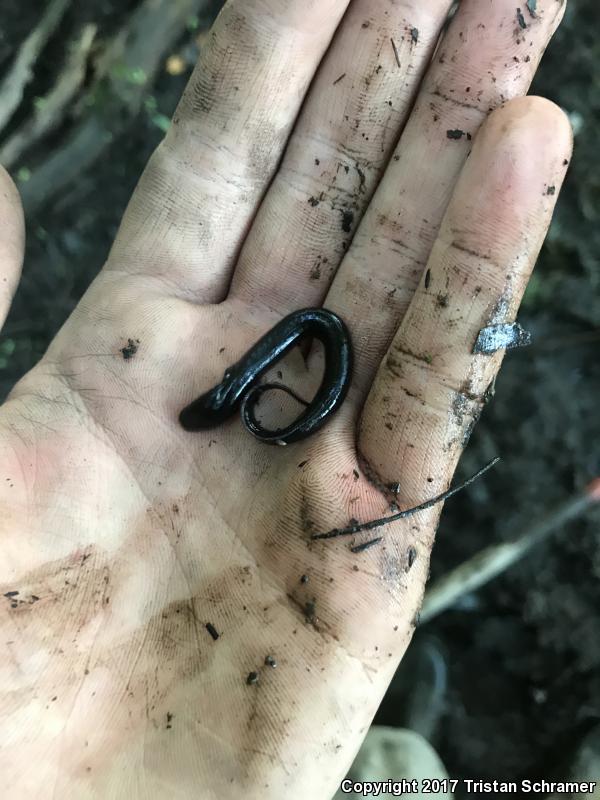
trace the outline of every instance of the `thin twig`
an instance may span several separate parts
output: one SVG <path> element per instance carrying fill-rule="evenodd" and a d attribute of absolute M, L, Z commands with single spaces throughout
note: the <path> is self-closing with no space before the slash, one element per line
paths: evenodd
<path fill-rule="evenodd" d="M 0 130 L 2 130 L 22 100 L 27 85 L 33 77 L 33 67 L 39 55 L 47 42 L 54 32 L 70 3 L 70 0 L 54 0 L 48 6 L 38 24 L 22 44 L 12 67 L 0 85 Z"/>
<path fill-rule="evenodd" d="M 325 533 L 312 534 L 311 539 L 315 540 L 336 538 L 342 536 L 352 535 L 364 531 L 373 529 L 407 517 L 431 507 L 446 500 L 464 489 L 475 481 L 494 466 L 501 459 L 497 457 L 490 462 L 476 473 L 459 485 L 414 507 L 401 511 L 390 516 L 352 525 L 341 529 L 333 529 Z"/>
<path fill-rule="evenodd" d="M 382 541 L 383 537 L 378 537 L 369 541 L 350 547 L 350 552 L 357 554 L 369 549 L 377 544 Z"/>
<path fill-rule="evenodd" d="M 460 597 L 476 590 L 503 572 L 527 554 L 533 546 L 541 542 L 556 530 L 570 521 L 578 517 L 593 505 L 600 502 L 600 478 L 594 481 L 583 491 L 563 503 L 513 541 L 489 546 L 438 580 L 427 590 L 419 617 L 420 624 L 430 620 L 455 604 Z"/>
<path fill-rule="evenodd" d="M 398 49 L 395 40 L 392 38 L 390 39 L 393 48 L 394 54 L 397 64 L 398 67 L 401 68 L 401 63 Z"/>
<path fill-rule="evenodd" d="M 0 164 L 9 169 L 23 153 L 59 124 L 62 120 L 65 110 L 80 89 L 85 79 L 87 62 L 97 29 L 96 24 L 90 24 L 83 27 L 78 38 L 70 46 L 70 53 L 64 68 L 51 90 L 38 101 L 34 114 L 24 122 L 0 148 Z"/>

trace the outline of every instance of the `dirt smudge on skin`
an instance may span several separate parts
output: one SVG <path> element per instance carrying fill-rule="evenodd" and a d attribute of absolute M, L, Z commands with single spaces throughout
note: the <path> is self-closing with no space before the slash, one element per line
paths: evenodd
<path fill-rule="evenodd" d="M 422 362 L 428 365 L 431 365 L 433 358 L 430 353 L 426 353 L 420 354 L 402 347 L 398 345 L 394 345 L 393 348 L 395 352 L 399 353 L 404 356 L 407 356 L 417 361 Z"/>
<path fill-rule="evenodd" d="M 338 637 L 324 620 L 317 615 L 317 599 L 313 597 L 303 601 L 298 599 L 292 592 L 287 592 L 286 596 L 294 610 L 301 615 L 305 624 L 310 627 L 323 636 L 339 641 Z"/>
<path fill-rule="evenodd" d="M 311 510 L 309 501 L 305 492 L 303 490 L 300 500 L 299 510 L 301 530 L 310 537 L 314 533 L 316 529 L 311 517 Z"/>
<path fill-rule="evenodd" d="M 461 428 L 464 424 L 466 419 L 478 418 L 485 403 L 484 396 L 472 393 L 470 385 L 468 382 L 461 386 L 454 396 L 451 407 L 451 412 L 456 424 Z"/>
<path fill-rule="evenodd" d="M 215 649 L 196 613 L 194 598 L 173 601 L 153 612 L 148 598 L 140 598 L 139 608 L 130 608 L 123 599 L 135 602 L 136 598 L 128 592 L 132 561 L 122 552 L 112 555 L 95 545 L 78 549 L 65 557 L 45 564 L 19 577 L 19 595 L 39 598 L 35 603 L 24 603 L 11 613 L 19 613 L 20 641 L 37 647 L 41 666 L 39 676 L 29 675 L 27 680 L 16 679 L 11 687 L 11 704 L 25 709 L 40 696 L 56 697 L 56 714 L 62 714 L 62 703 L 70 715 L 68 739 L 87 729 L 87 723 L 77 706 L 79 699 L 94 719 L 100 733 L 86 753 L 86 767 L 91 761 L 98 769 L 139 730 L 149 725 L 159 728 L 166 712 L 164 704 L 173 692 L 209 667 Z M 17 664 L 26 648 L 17 640 L 11 654 Z M 74 754 L 73 773 L 85 769 Z M 133 549 L 138 549 L 140 532 L 133 534 Z M 117 710 L 105 701 L 108 696 L 117 700 Z M 58 674 L 62 676 L 59 691 L 56 683 Z M 5 587 L 4 592 L 16 591 L 11 587 Z"/>
<path fill-rule="evenodd" d="M 382 551 L 381 562 L 381 578 L 395 591 L 401 586 L 404 576 L 404 570 L 400 559 L 396 553 L 387 548 Z"/>
<path fill-rule="evenodd" d="M 403 372 L 403 366 L 401 360 L 397 359 L 392 353 L 389 353 L 386 358 L 384 363 L 386 368 L 391 374 L 395 378 L 402 378 L 404 373 Z"/>
<path fill-rule="evenodd" d="M 61 619 L 65 608 L 74 607 L 78 609 L 77 619 L 70 619 L 80 630 L 105 604 L 105 598 L 110 580 L 110 567 L 102 563 L 103 557 L 98 549 L 90 546 L 84 549 L 75 549 L 69 556 L 49 562 L 19 577 L 13 583 L 18 583 L 19 589 L 15 591 L 14 586 L 0 587 L 0 593 L 18 607 L 21 625 L 28 625 L 24 615 L 36 614 L 31 622 L 36 625 L 45 624 L 51 629 L 54 617 L 56 624 L 62 624 Z"/>
<path fill-rule="evenodd" d="M 357 453 L 357 458 L 361 472 L 370 484 L 376 488 L 386 496 L 389 492 L 389 481 L 385 481 L 379 474 L 360 450 Z"/>

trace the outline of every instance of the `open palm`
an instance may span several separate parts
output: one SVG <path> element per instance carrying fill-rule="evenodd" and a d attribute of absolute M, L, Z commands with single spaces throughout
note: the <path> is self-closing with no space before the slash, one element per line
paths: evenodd
<path fill-rule="evenodd" d="M 408 642 L 424 586 L 439 508 L 387 526 L 379 545 L 357 554 L 350 549 L 366 537 L 313 542 L 310 534 L 389 513 L 390 501 L 411 506 L 446 488 L 503 355 L 472 355 L 477 332 L 486 325 L 513 320 L 545 234 L 570 155 L 571 133 L 564 115 L 546 100 L 522 97 L 563 11 L 563 3 L 465 0 L 435 51 L 450 0 L 229 0 L 221 14 L 166 136 L 140 180 L 107 263 L 36 367 L 19 381 L 0 410 L 1 628 L 7 654 L 2 667 L 0 785 L 11 797 L 329 798 L 353 758 Z M 215 384 L 254 341 L 292 310 L 321 305 L 341 315 L 351 331 L 355 353 L 354 378 L 345 404 L 320 432 L 300 443 L 277 449 L 255 441 L 235 418 L 211 431 L 189 434 L 177 423 L 180 409 Z M 4 175 L 0 198 L 5 225 L 0 251 L 4 317 L 19 274 L 23 235 L 14 190 Z M 299 353 L 277 366 L 282 382 L 307 396 L 319 381 L 319 350 L 305 360 Z M 265 399 L 266 414 L 277 415 L 280 396 Z"/>

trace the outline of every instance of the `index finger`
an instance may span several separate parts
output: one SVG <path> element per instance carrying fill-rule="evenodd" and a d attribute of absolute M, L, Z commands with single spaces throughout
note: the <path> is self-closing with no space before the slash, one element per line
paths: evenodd
<path fill-rule="evenodd" d="M 179 105 L 166 138 L 152 156 L 130 202 L 107 266 L 129 273 L 156 276 L 196 301 L 214 302 L 222 299 L 236 255 L 264 192 L 277 167 L 308 86 L 350 0 L 229 0 L 221 11 Z"/>

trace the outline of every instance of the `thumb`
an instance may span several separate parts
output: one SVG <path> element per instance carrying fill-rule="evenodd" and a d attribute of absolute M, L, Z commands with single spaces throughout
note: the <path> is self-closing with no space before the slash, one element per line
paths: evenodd
<path fill-rule="evenodd" d="M 7 172 L 0 165 L 0 331 L 4 323 L 9 311 L 20 278 L 24 252 L 25 230 L 23 212 L 19 192 Z"/>

